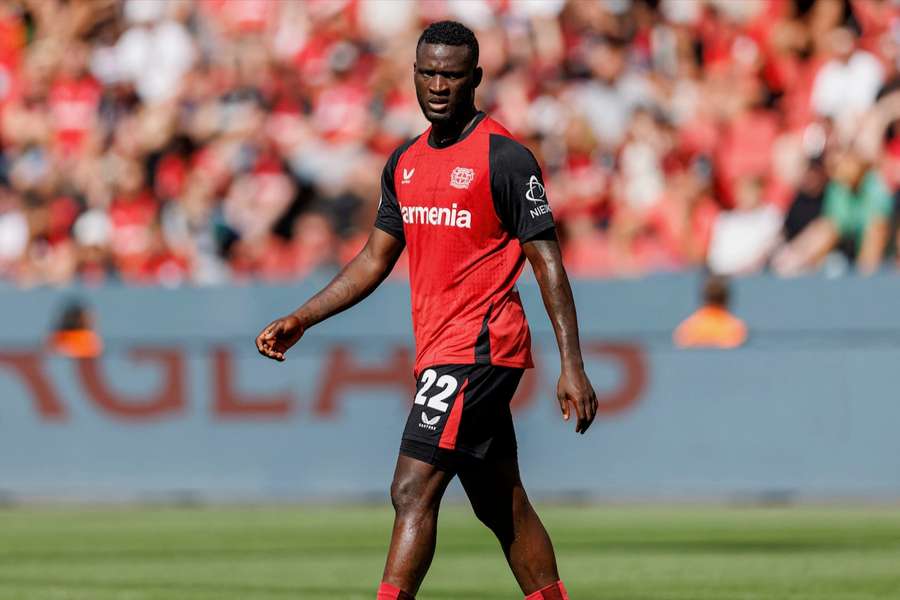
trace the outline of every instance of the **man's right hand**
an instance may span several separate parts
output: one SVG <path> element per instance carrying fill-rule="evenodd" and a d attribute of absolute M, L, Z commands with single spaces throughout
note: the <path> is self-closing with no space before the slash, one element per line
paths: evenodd
<path fill-rule="evenodd" d="M 266 357 L 280 361 L 285 361 L 285 354 L 302 336 L 305 329 L 299 318 L 292 314 L 275 320 L 263 329 L 256 339 L 256 345 L 259 352 Z"/>

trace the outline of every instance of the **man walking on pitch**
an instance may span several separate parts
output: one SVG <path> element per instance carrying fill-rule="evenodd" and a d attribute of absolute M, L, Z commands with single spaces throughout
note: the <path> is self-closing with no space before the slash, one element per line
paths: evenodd
<path fill-rule="evenodd" d="M 435 548 L 437 519 L 441 497 L 453 477 L 458 475 L 477 517 L 493 531 L 527 600 L 567 600 L 548 534 L 528 500 L 519 476 L 516 441 L 509 404 L 525 368 L 532 367 L 529 330 L 515 284 L 527 257 L 535 274 L 558 341 L 562 366 L 556 394 L 566 421 L 574 410 L 577 433 L 584 433 L 595 417 L 597 401 L 582 362 L 573 297 L 563 266 L 539 167 L 531 152 L 515 141 L 503 127 L 475 107 L 474 96 L 482 77 L 475 34 L 459 23 L 445 21 L 429 25 L 417 42 L 414 80 L 419 104 L 432 127 L 394 150 L 382 174 L 382 194 L 374 229 L 364 249 L 321 291 L 294 312 L 269 324 L 255 340 L 261 354 L 280 361 L 308 328 L 361 301 L 385 279 L 405 246 L 409 249 L 413 325 L 415 334 L 417 393 L 403 435 L 390 495 L 397 514 L 378 600 L 413 599 L 431 563 Z"/>

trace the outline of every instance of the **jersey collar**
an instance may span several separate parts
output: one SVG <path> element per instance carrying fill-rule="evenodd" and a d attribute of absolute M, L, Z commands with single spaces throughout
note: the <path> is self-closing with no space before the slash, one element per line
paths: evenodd
<path fill-rule="evenodd" d="M 442 150 L 450 148 L 466 139 L 477 127 L 487 115 L 484 111 L 478 111 L 472 121 L 462 133 L 458 139 L 452 143 L 444 146 L 435 146 L 431 144 L 430 134 L 432 127 L 429 127 L 425 134 L 425 140 L 427 145 L 431 148 L 437 150 Z"/>

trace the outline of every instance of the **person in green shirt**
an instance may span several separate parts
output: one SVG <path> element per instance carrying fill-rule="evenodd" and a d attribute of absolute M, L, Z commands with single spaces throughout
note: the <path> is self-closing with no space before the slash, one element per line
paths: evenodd
<path fill-rule="evenodd" d="M 872 225 L 889 220 L 892 210 L 892 198 L 881 177 L 875 170 L 870 169 L 862 175 L 855 189 L 838 180 L 831 181 L 826 188 L 824 202 L 824 214 L 833 224 L 842 238 L 852 240 L 858 253 L 862 250 L 866 234 Z"/>
<path fill-rule="evenodd" d="M 889 226 L 893 204 L 892 196 L 877 170 L 851 151 L 845 151 L 835 158 L 831 166 L 832 178 L 825 191 L 822 216 L 814 221 L 789 244 L 782 248 L 776 255 L 773 261 L 775 271 L 783 275 L 793 275 L 815 268 L 826 255 L 838 246 L 846 247 L 855 258 L 857 269 L 863 273 L 872 273 L 879 267 L 884 255 L 889 236 Z"/>

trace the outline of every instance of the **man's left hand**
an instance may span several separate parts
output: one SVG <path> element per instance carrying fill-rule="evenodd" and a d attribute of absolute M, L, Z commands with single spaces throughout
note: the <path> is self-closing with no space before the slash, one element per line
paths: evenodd
<path fill-rule="evenodd" d="M 557 388 L 557 395 L 564 420 L 569 420 L 572 408 L 576 412 L 577 418 L 575 431 L 583 435 L 595 418 L 598 404 L 595 392 L 583 368 L 576 368 L 564 368 L 560 376 Z"/>

